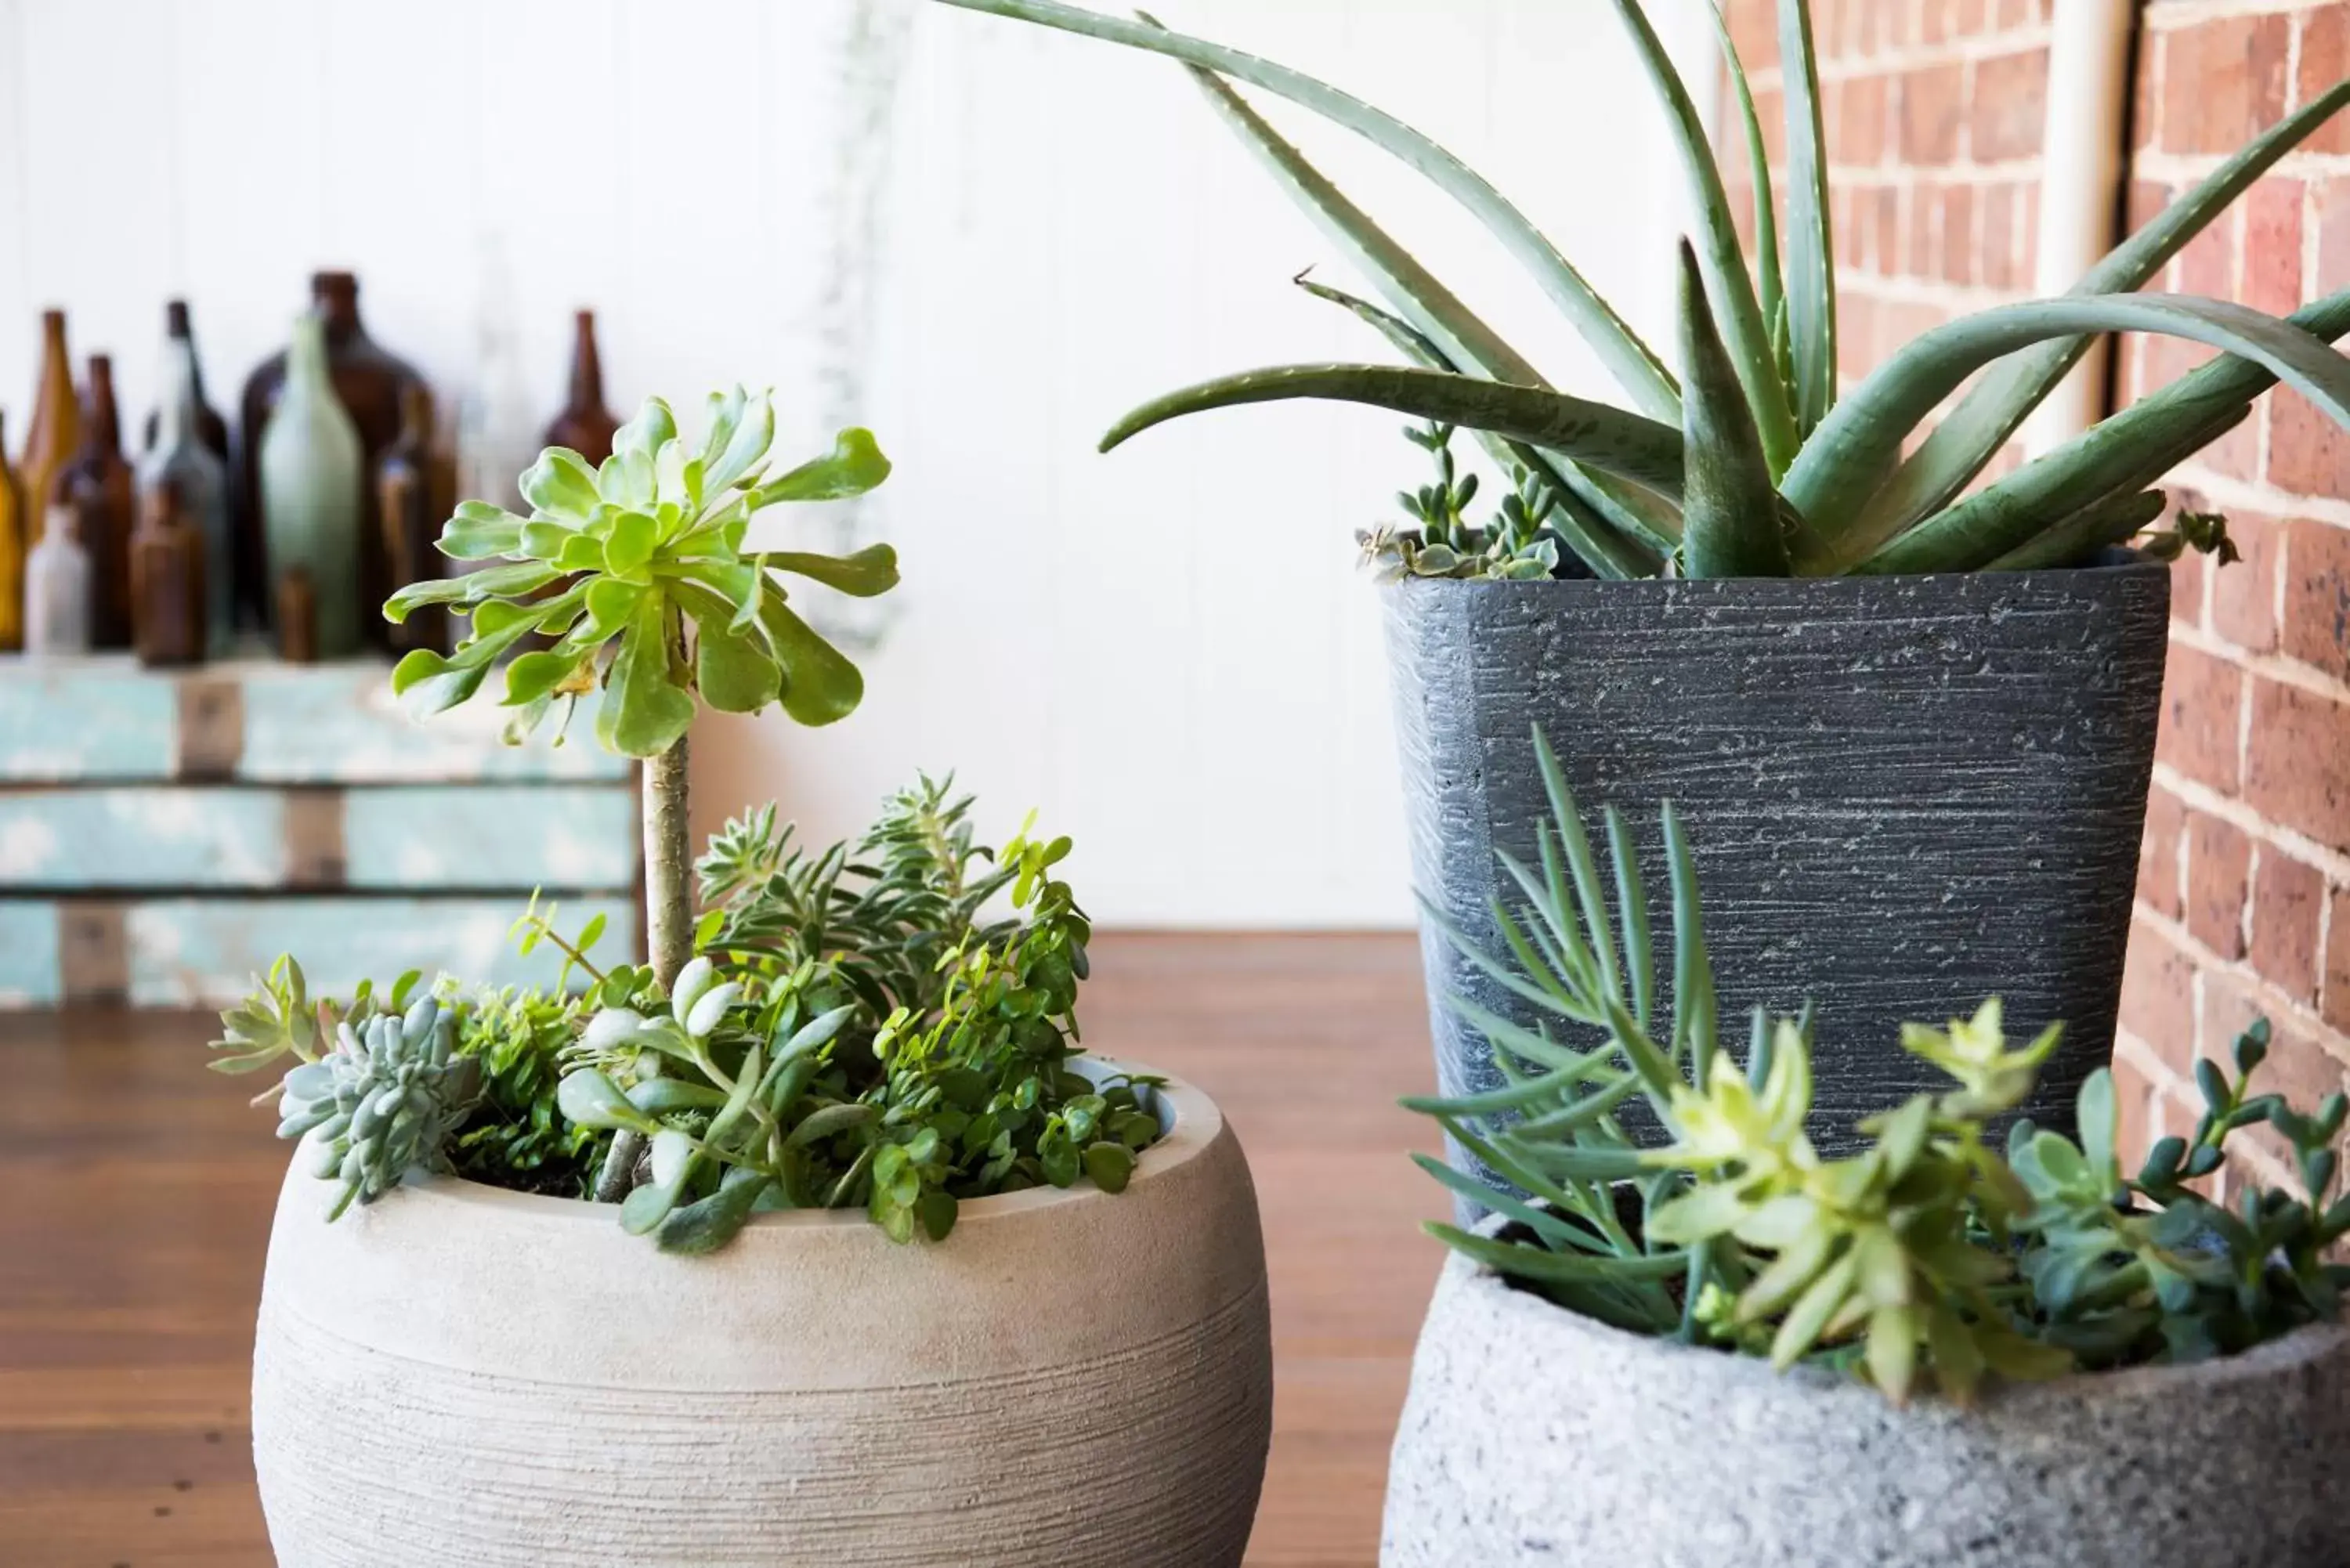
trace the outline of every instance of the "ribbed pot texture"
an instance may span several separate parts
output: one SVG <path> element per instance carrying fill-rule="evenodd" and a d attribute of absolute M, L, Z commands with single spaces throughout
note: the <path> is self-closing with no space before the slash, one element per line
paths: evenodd
<path fill-rule="evenodd" d="M 1187 1085 L 1168 1085 L 1173 1130 L 1143 1156 L 1126 1192 L 1040 1189 L 966 1203 L 946 1242 L 894 1246 L 858 1211 L 758 1216 L 729 1249 L 707 1258 L 670 1257 L 619 1229 L 615 1210 L 442 1179 L 404 1189 L 326 1224 L 333 1186 L 290 1170 L 277 1209 L 259 1319 L 253 1402 L 255 1461 L 272 1541 L 283 1568 L 823 1565 L 1201 1567 L 1239 1564 L 1251 1530 L 1270 1436 L 1271 1366 L 1265 1274 L 1254 1192 L 1239 1145 L 1211 1101 Z"/>
<path fill-rule="evenodd" d="M 1497 847 L 1534 864 L 1535 829 L 1549 815 L 1531 736 L 1539 726 L 1555 750 L 1592 826 L 1607 803 L 1627 815 L 1651 882 L 1660 975 L 1669 976 L 1670 933 L 1658 807 L 1673 800 L 1693 842 L 1725 1031 L 1742 1049 L 1747 1012 L 1758 1002 L 1792 1014 L 1807 997 L 1819 1007 L 1814 1137 L 1845 1147 L 1854 1121 L 1938 1080 L 1897 1045 L 1903 1020 L 1939 1023 L 2002 994 L 2012 1034 L 2065 1020 L 2066 1038 L 2026 1111 L 2046 1125 L 2067 1126 L 2078 1085 L 2110 1052 L 2157 724 L 2167 636 L 2168 572 L 2158 562 L 2116 554 L 2111 566 L 2074 570 L 1873 578 L 1491 582 L 1408 580 L 1386 590 L 1387 627 L 1414 874 L 1421 893 L 1500 952 L 1489 909 L 1496 895 L 1520 898 L 1493 858 Z M 1519 1019 L 1531 1011 L 1460 958 L 1425 919 L 1422 941 L 1440 1083 L 1451 1093 L 1498 1084 L 1486 1042 L 1443 1004 L 1455 992 Z"/>
<path fill-rule="evenodd" d="M 1813 1367 L 1775 1375 L 1764 1360 L 1633 1335 L 1566 1312 L 1455 1256 L 1446 1266 L 1422 1332 L 1389 1474 L 1380 1563 L 1387 1568 L 1559 1568 L 1565 1563 L 1654 1568 L 2339 1568 L 2350 1560 L 2350 1521 L 2335 1480 L 2350 1432 L 2350 1330 L 2313 1325 L 2234 1358 L 2076 1376 L 2044 1384 L 1992 1386 L 1969 1411 L 1927 1397 L 1898 1408 L 1858 1381 Z"/>

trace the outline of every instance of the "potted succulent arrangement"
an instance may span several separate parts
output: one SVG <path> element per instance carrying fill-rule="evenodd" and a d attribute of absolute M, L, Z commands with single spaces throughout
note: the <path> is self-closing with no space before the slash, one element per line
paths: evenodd
<path fill-rule="evenodd" d="M 1760 123 L 1726 30 L 1721 39 L 1754 186 L 1752 266 L 1694 102 L 1637 0 L 1615 0 L 1689 176 L 1697 234 L 1681 246 L 1678 377 L 1505 195 L 1432 140 L 1384 111 L 1284 66 L 1162 27 L 1045 0 L 943 0 L 1173 57 L 1382 299 L 1378 304 L 1301 277 L 1307 290 L 1361 317 L 1407 363 L 1286 366 L 1225 378 L 1160 398 L 1120 420 L 1102 444 L 1197 410 L 1297 397 L 1347 400 L 1416 415 L 1437 475 L 1402 498 L 1408 517 L 1365 538 L 1382 575 L 1416 879 L 1452 921 L 1481 928 L 1498 882 L 1489 846 L 1522 840 L 1544 813 L 1544 793 L 1517 743 L 1535 723 L 1555 738 L 1575 786 L 1631 804 L 1673 796 L 1699 828 L 1706 882 L 1731 920 L 1714 956 L 1729 997 L 1783 1008 L 1808 994 L 1846 1043 L 1873 1041 L 1950 996 L 2003 992 L 2016 1009 L 2074 1023 L 2022 1108 L 2062 1121 L 2114 1023 L 2164 664 L 2168 576 L 2155 555 L 2225 540 L 2199 517 L 2125 551 L 2164 511 L 2159 477 L 2245 418 L 2255 397 L 2281 379 L 2350 418 L 2350 367 L 2327 344 L 2350 327 L 2350 290 L 2278 320 L 2226 302 L 2133 293 L 2277 159 L 2350 100 L 2345 82 L 2268 130 L 2100 262 L 2065 296 L 1984 311 L 1924 333 L 1839 397 L 1829 191 L 1808 5 L 1779 5 L 1789 188 L 1781 228 Z M 1270 126 L 1232 84 L 1263 89 L 1371 140 L 1457 201 L 1517 260 L 1617 381 L 1626 407 L 1565 395 Z M 1986 484 L 1991 462 L 2100 332 L 2170 333 L 2222 349 L 2216 361 Z M 1440 1005 L 1464 988 L 1503 1012 L 1517 1005 L 1422 922 L 1440 1084 L 1457 1093 L 1497 1084 L 1486 1041 Z M 1836 1145 L 1859 1116 L 1923 1082 L 1924 1065 L 1831 1044 L 1819 1086 L 1820 1137 Z M 1471 520 L 1477 476 L 1455 470 L 1454 431 L 1471 431 L 1511 483 L 1487 521 Z"/>
<path fill-rule="evenodd" d="M 2059 1025 L 2011 1044 L 1997 999 L 1944 1029 L 1904 1026 L 1901 1047 L 1940 1082 L 1861 1121 L 1857 1153 L 1830 1158 L 1805 1135 L 1814 1103 L 1814 1016 L 1753 1016 L 1742 1063 L 1721 1034 L 1692 848 L 1669 805 L 1672 1005 L 1663 1003 L 1641 877 L 1621 816 L 1606 814 L 1610 866 L 1595 854 L 1557 759 L 1538 743 L 1534 756 L 1553 808 L 1518 903 L 1493 911 L 1503 947 L 1487 952 L 1453 927 L 1465 956 L 1544 1021 L 1530 1029 L 1456 999 L 1463 1021 L 1486 1034 L 1505 1083 L 1494 1091 L 1411 1101 L 1526 1194 L 1491 1193 L 1440 1161 L 1419 1158 L 1436 1178 L 1498 1210 L 1475 1227 L 1431 1226 L 1453 1249 L 1421 1335 L 1390 1473 L 1381 1562 L 1394 1568 L 1579 1562 L 1706 1568 L 1937 1565 L 2326 1568 L 2350 1560 L 2350 1521 L 2337 1506 L 2334 1456 L 2350 1437 L 2350 1332 L 2340 1322 L 2350 1199 L 2335 1195 L 2343 1095 L 2306 1113 L 2250 1086 L 2269 1042 L 2263 1020 L 2196 1075 L 2208 1108 L 2191 1136 L 2161 1137 L 2133 1175 L 2119 1163 L 2114 1083 L 2101 1068 L 2079 1088 L 2076 1140 L 2023 1119 L 2000 1142 L 1986 1123 L 2022 1104 L 2059 1044 Z M 2299 1193 L 2271 1185 L 2229 1143 L 2261 1135 L 2298 1176 Z M 1636 1143 L 1620 1113 L 1644 1103 L 1668 1141 Z"/>
<path fill-rule="evenodd" d="M 224 1018 L 213 1067 L 243 1073 L 296 1058 L 273 1092 L 281 1137 L 300 1139 L 273 1229 L 257 1334 L 253 1411 L 256 1469 L 277 1560 L 292 1568 L 409 1563 L 539 1568 L 560 1563 L 1238 1563 L 1249 1534 L 1270 1434 L 1270 1339 L 1261 1231 L 1246 1161 L 1213 1104 L 1191 1085 L 1083 1054 L 1074 1015 L 1091 928 L 1057 869 L 1070 844 L 1022 835 L 991 851 L 949 784 L 924 779 L 893 797 L 859 843 L 806 851 L 768 806 L 729 823 L 696 866 L 687 838 L 686 731 L 700 701 L 824 724 L 861 698 L 857 669 L 787 607 L 782 573 L 872 596 L 898 582 L 888 545 L 840 558 L 745 546 L 749 521 L 767 506 L 861 493 L 889 470 L 868 433 L 852 429 L 815 462 L 770 474 L 771 405 L 738 391 L 711 400 L 708 434 L 690 443 L 657 399 L 621 430 L 601 469 L 553 447 L 522 479 L 528 517 L 467 502 L 443 529 L 446 554 L 503 564 L 401 590 L 386 612 L 447 603 L 472 628 L 453 653 L 411 652 L 393 682 L 427 711 L 471 699 L 498 665 L 520 734 L 595 691 L 598 741 L 642 760 L 650 962 L 598 961 L 600 919 L 570 932 L 534 899 L 516 933 L 562 954 L 553 986 L 493 991 L 411 973 L 336 1002 L 312 999 L 290 957 Z"/>

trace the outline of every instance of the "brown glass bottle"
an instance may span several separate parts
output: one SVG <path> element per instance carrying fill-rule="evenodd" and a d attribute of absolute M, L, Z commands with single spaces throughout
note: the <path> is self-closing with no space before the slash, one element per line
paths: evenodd
<path fill-rule="evenodd" d="M 600 465 L 610 454 L 619 422 L 605 405 L 599 355 L 593 311 L 582 309 L 576 313 L 574 348 L 567 406 L 544 433 L 543 444 L 567 447 L 580 454 L 592 466 Z"/>
<path fill-rule="evenodd" d="M 42 314 L 42 348 L 34 410 L 19 469 L 28 522 L 27 545 L 38 539 L 57 472 L 70 462 L 79 443 L 79 408 L 71 376 L 65 312 L 50 308 Z"/>
<path fill-rule="evenodd" d="M 88 384 L 79 421 L 82 440 L 72 460 L 57 472 L 50 488 L 49 502 L 71 507 L 80 520 L 81 540 L 89 562 L 91 647 L 99 650 L 131 647 L 132 628 L 129 549 L 136 515 L 136 477 L 121 452 L 119 417 L 109 356 L 93 355 L 88 362 Z"/>
<path fill-rule="evenodd" d="M 317 599 L 310 575 L 305 567 L 296 565 L 286 569 L 276 584 L 273 609 L 280 655 L 286 662 L 306 664 L 318 661 Z"/>
<path fill-rule="evenodd" d="M 358 311 L 359 285 L 353 273 L 320 271 L 312 277 L 313 301 L 325 325 L 330 377 L 337 396 L 359 432 L 365 462 L 369 471 L 400 434 L 401 388 L 425 385 L 413 369 L 376 344 L 366 333 Z M 241 492 L 236 527 L 239 600 L 251 613 L 266 616 L 276 602 L 260 524 L 258 456 L 262 431 L 286 380 L 286 355 L 281 351 L 266 359 L 248 377 L 239 403 L 243 453 L 239 466 Z M 379 612 L 390 576 L 374 486 L 362 485 L 362 530 L 357 550 L 362 635 L 376 647 L 389 647 L 388 628 Z"/>
<path fill-rule="evenodd" d="M 26 499 L 16 472 L 8 463 L 5 454 L 5 415 L 0 415 L 0 651 L 16 651 L 23 646 L 24 575 L 31 525 Z"/>
<path fill-rule="evenodd" d="M 140 663 L 151 667 L 186 666 L 203 662 L 206 648 L 205 543 L 183 514 L 177 491 L 168 483 L 151 490 L 130 550 L 131 594 L 135 628 L 134 645 Z"/>
<path fill-rule="evenodd" d="M 432 449 L 432 402 L 420 385 L 402 389 L 402 431 L 377 465 L 377 496 L 389 568 L 388 591 L 443 576 L 436 544 L 441 518 L 433 505 L 434 465 Z M 447 616 L 443 607 L 429 606 L 412 612 L 404 622 L 389 628 L 392 648 L 400 653 L 420 648 L 446 652 Z"/>
<path fill-rule="evenodd" d="M 201 442 L 226 463 L 231 457 L 228 428 L 224 419 L 210 404 L 205 394 L 199 358 L 194 379 L 197 407 L 194 428 Z M 188 342 L 191 359 L 196 359 L 187 301 L 174 298 L 167 302 L 167 339 Z M 142 430 L 141 452 L 154 449 L 161 431 L 162 409 L 150 410 Z"/>

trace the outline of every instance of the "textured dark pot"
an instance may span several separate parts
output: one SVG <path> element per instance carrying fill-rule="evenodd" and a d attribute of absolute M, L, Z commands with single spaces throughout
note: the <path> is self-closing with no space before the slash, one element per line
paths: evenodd
<path fill-rule="evenodd" d="M 1489 905 L 1504 889 L 1496 847 L 1529 859 L 1547 808 L 1531 736 L 1546 733 L 1591 823 L 1609 802 L 1628 816 L 1656 898 L 1659 977 L 1670 974 L 1659 803 L 1673 800 L 1693 841 L 1725 1032 L 1740 1044 L 1754 1003 L 1792 1013 L 1808 996 L 1819 1008 L 1814 1133 L 1825 1149 L 1849 1146 L 1853 1122 L 1942 1079 L 1897 1044 L 1902 1021 L 1940 1022 L 2001 994 L 2012 1040 L 2062 1018 L 2067 1033 L 2025 1113 L 2066 1127 L 2079 1082 L 2109 1054 L 2164 671 L 2169 574 L 2160 563 L 2116 553 L 2109 565 L 2085 569 L 1866 578 L 1486 582 L 1407 579 L 1384 592 L 1414 875 L 1422 894 L 1496 947 Z M 1422 939 L 1440 1085 L 1458 1093 L 1497 1084 L 1486 1043 L 1443 1004 L 1455 992 L 1521 1019 L 1531 1011 L 1474 971 L 1424 919 Z"/>

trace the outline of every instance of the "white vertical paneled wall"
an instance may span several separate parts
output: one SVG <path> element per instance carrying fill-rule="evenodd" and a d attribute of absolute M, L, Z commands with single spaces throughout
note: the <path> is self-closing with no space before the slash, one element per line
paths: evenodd
<path fill-rule="evenodd" d="M 957 768 L 1003 832 L 1030 806 L 1079 845 L 1072 873 L 1097 919 L 1125 925 L 1347 926 L 1400 923 L 1410 914 L 1375 594 L 1354 569 L 1352 530 L 1383 517 L 1425 462 L 1380 412 L 1295 406 L 1201 417 L 1097 457 L 1092 443 L 1117 412 L 1167 387 L 1264 362 L 1384 357 L 1357 324 L 1288 286 L 1302 266 L 1353 282 L 1170 63 L 984 16 L 879 0 L 0 0 L 0 403 L 22 439 L 40 306 L 68 307 L 76 353 L 112 351 L 133 426 L 152 399 L 164 297 L 191 297 L 214 404 L 231 411 L 244 370 L 281 340 L 316 266 L 354 267 L 370 330 L 442 388 L 552 413 L 575 305 L 598 308 L 615 406 L 653 390 L 682 402 L 733 379 L 776 387 L 789 441 L 812 445 L 847 387 L 899 467 L 860 524 L 898 544 L 906 567 L 858 715 L 828 732 L 714 720 L 696 730 L 695 785 L 704 830 L 743 801 L 775 797 L 816 836 L 849 832 L 913 768 Z M 1416 122 L 1507 190 L 1634 321 L 1667 348 L 1678 179 L 1636 63 L 1596 0 L 1170 0 L 1166 20 L 1307 68 Z M 1467 219 L 1374 150 L 1274 102 L 1267 111 L 1565 386 L 1605 392 L 1582 348 Z M 897 78 L 886 146 L 858 142 L 858 166 L 888 171 L 867 225 L 832 178 L 876 105 L 842 88 L 848 38 L 864 36 L 866 80 Z M 1682 4 L 1658 5 L 1702 82 L 1711 67 Z"/>

